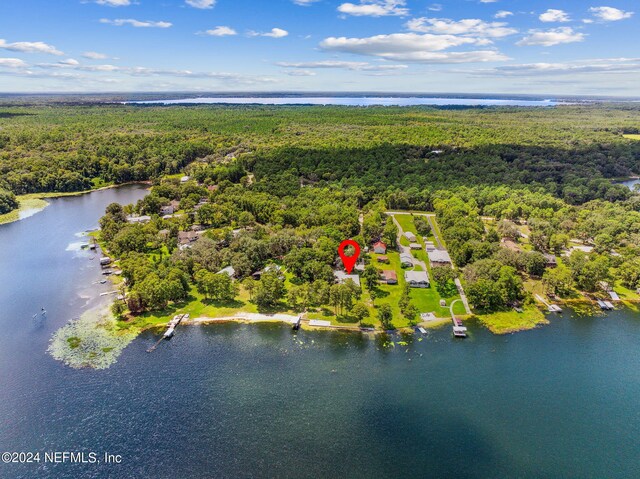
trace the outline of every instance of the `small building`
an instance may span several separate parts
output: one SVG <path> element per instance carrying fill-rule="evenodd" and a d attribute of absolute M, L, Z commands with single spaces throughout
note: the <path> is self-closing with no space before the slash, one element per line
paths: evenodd
<path fill-rule="evenodd" d="M 414 264 L 414 260 L 412 255 L 408 253 L 403 253 L 401 254 L 400 255 L 400 260 L 402 267 L 412 267 Z"/>
<path fill-rule="evenodd" d="M 190 177 L 188 176 L 183 176 L 180 180 L 181 183 L 185 183 L 189 181 L 190 179 Z"/>
<path fill-rule="evenodd" d="M 162 216 L 171 215 L 174 213 L 174 209 L 172 205 L 165 205 L 167 206 L 162 206 L 160 209 L 160 213 Z"/>
<path fill-rule="evenodd" d="M 273 271 L 279 274 L 280 277 L 283 277 L 282 272 L 282 267 L 276 264 L 269 264 L 263 269 L 252 274 L 252 277 L 257 280 L 261 279 L 261 278 L 263 274 L 268 272 Z"/>
<path fill-rule="evenodd" d="M 227 266 L 229 267 L 224 268 L 217 273 L 218 274 L 226 274 L 230 277 L 233 278 L 235 275 L 235 269 L 231 266 Z"/>
<path fill-rule="evenodd" d="M 393 285 L 398 284 L 398 282 L 397 273 L 393 270 L 385 270 L 381 272 L 381 281 L 389 285 Z"/>
<path fill-rule="evenodd" d="M 436 248 L 435 244 L 431 241 L 429 241 L 425 240 L 425 247 L 426 251 L 432 251 L 436 249 Z"/>
<path fill-rule="evenodd" d="M 414 233 L 407 231 L 408 232 L 404 232 L 404 236 L 408 241 L 412 243 L 416 242 L 417 239 Z"/>
<path fill-rule="evenodd" d="M 619 296 L 616 292 L 612 291 L 609 291 L 609 294 L 612 300 L 615 301 L 620 301 L 620 297 Z"/>
<path fill-rule="evenodd" d="M 132 215 L 127 217 L 127 222 L 131 224 L 142 224 L 147 223 L 151 221 L 151 217 L 146 215 L 142 216 L 136 216 Z"/>
<path fill-rule="evenodd" d="M 379 263 L 383 263 L 388 264 L 389 262 L 389 258 L 386 256 L 379 256 L 378 255 L 377 260 Z"/>
<path fill-rule="evenodd" d="M 424 271 L 405 271 L 405 281 L 413 288 L 430 288 L 430 282 L 428 273 Z"/>
<path fill-rule="evenodd" d="M 558 266 L 557 259 L 555 255 L 551 254 L 544 254 L 545 262 L 547 268 L 554 268 Z"/>
<path fill-rule="evenodd" d="M 353 281 L 358 287 L 361 287 L 360 278 L 358 275 L 351 275 L 339 270 L 338 271 L 334 271 L 334 275 L 336 279 L 336 282 L 340 284 L 344 284 L 349 280 Z"/>
<path fill-rule="evenodd" d="M 209 185 L 207 188 L 207 189 L 209 192 L 213 192 L 218 190 L 218 185 Z"/>
<path fill-rule="evenodd" d="M 196 231 L 183 231 L 178 233 L 178 243 L 181 245 L 188 245 L 194 242 L 198 239 L 199 235 Z"/>
<path fill-rule="evenodd" d="M 100 265 L 103 266 L 107 266 L 111 264 L 112 260 L 108 257 L 102 257 L 100 260 Z"/>
<path fill-rule="evenodd" d="M 451 265 L 452 263 L 449 253 L 445 250 L 434 249 L 426 252 L 429 258 L 430 263 L 432 266 Z"/>
<path fill-rule="evenodd" d="M 373 245 L 373 249 L 375 254 L 386 254 L 387 249 L 387 245 L 384 243 L 379 241 Z"/>
<path fill-rule="evenodd" d="M 411 243 L 410 245 L 410 249 L 413 250 L 421 250 L 422 248 L 420 244 L 418 243 Z"/>

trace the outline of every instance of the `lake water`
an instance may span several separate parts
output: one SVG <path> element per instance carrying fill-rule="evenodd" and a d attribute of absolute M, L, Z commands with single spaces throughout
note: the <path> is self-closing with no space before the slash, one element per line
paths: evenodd
<path fill-rule="evenodd" d="M 117 363 L 107 370 L 73 370 L 54 360 L 46 351 L 50 336 L 68 320 L 99 302 L 99 291 L 109 286 L 91 285 L 101 278 L 98 266 L 77 248 L 77 233 L 94 227 L 105 206 L 112 201 L 132 202 L 145 193 L 137 186 L 56 200 L 46 210 L 20 222 L 0 227 L 0 451 L 82 451 L 123 455 L 120 465 L 0 465 L 0 478 L 135 478 L 172 479 L 233 477 L 478 478 L 639 478 L 640 315 L 625 310 L 594 318 L 552 316 L 550 325 L 533 331 L 500 337 L 471 324 L 469 340 L 452 341 L 449 327 L 432 332 L 420 342 L 413 336 L 410 344 L 385 347 L 382 340 L 346 333 L 302 332 L 295 336 L 287 325 L 222 325 L 181 327 L 173 341 L 163 343 L 152 355 L 145 352 L 158 336 L 147 332 L 128 346 Z M 31 318 L 45 305 L 48 318 L 38 325 Z"/>
<path fill-rule="evenodd" d="M 351 106 L 423 106 L 427 105 L 436 106 L 521 106 L 525 107 L 540 106 L 554 106 L 559 104 L 552 100 L 495 99 L 449 98 L 401 97 L 203 97 L 195 98 L 164 100 L 155 100 L 126 102 L 132 104 L 159 104 L 166 105 L 189 104 L 227 104 L 290 105 L 328 105 Z"/>
<path fill-rule="evenodd" d="M 621 184 L 626 186 L 633 191 L 634 189 L 635 191 L 635 185 L 640 184 L 640 179 L 635 178 L 622 182 L 621 183 Z"/>

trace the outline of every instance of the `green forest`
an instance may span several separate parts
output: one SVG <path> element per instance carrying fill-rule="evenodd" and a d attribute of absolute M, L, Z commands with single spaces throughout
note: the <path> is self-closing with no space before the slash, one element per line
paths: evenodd
<path fill-rule="evenodd" d="M 330 315 L 344 322 L 393 328 L 417 323 L 420 311 L 436 298 L 455 298 L 453 279 L 460 276 L 474 312 L 483 315 L 530 307 L 541 294 L 546 298 L 596 298 L 614 287 L 628 300 L 640 300 L 640 196 L 614 181 L 640 172 L 640 143 L 631 137 L 640 127 L 640 107 L 627 105 L 581 105 L 552 108 L 470 108 L 466 109 L 309 107 L 192 107 L 68 106 L 0 107 L 0 213 L 17 207 L 16 195 L 32 193 L 76 191 L 133 181 L 153 180 L 152 193 L 135 205 L 110 205 L 101 221 L 101 241 L 107 252 L 116 258 L 126 284 L 126 302 L 115 302 L 114 313 L 122 319 L 131 314 L 145 321 L 163 320 L 183 304 L 200 305 L 197 313 L 308 311 L 321 317 Z M 398 231 L 387 210 L 434 211 L 455 270 L 439 267 L 430 270 L 437 295 L 427 300 L 401 282 L 397 289 L 381 287 L 377 257 L 365 257 L 361 275 L 363 289 L 350 282 L 335 284 L 336 250 L 342 239 L 355 238 L 364 250 L 380 239 L 395 249 Z M 432 227 L 421 217 L 409 221 L 426 240 Z"/>

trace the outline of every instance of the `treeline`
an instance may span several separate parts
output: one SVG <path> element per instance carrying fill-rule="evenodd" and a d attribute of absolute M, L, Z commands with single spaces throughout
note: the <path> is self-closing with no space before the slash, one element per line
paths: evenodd
<path fill-rule="evenodd" d="M 8 213 L 19 206 L 15 196 L 13 193 L 4 189 L 0 188 L 0 214 Z"/>
<path fill-rule="evenodd" d="M 257 107 L 201 106 L 182 107 L 72 106 L 0 107 L 0 186 L 17 194 L 37 192 L 83 190 L 96 185 L 150 179 L 181 171 L 198 159 L 197 180 L 236 182 L 242 170 L 229 167 L 229 159 L 236 158 L 255 175 L 256 189 L 280 196 L 292 196 L 300 184 L 319 186 L 336 185 L 361 189 L 365 203 L 384 192 L 393 207 L 431 207 L 429 196 L 439 189 L 463 186 L 505 184 L 543 190 L 571 204 L 581 204 L 596 199 L 615 201 L 628 199 L 630 192 L 608 180 L 640 172 L 640 142 L 624 139 L 620 133 L 638 128 L 639 106 L 571 106 L 546 109 L 491 108 L 477 109 L 300 107 Z"/>

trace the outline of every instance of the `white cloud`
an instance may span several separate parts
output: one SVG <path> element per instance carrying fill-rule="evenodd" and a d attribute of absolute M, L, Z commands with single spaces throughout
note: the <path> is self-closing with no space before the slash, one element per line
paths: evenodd
<path fill-rule="evenodd" d="M 113 7 L 127 6 L 131 5 L 131 1 L 129 0 L 97 0 L 94 2 L 101 5 L 105 5 Z"/>
<path fill-rule="evenodd" d="M 630 12 L 621 10 L 616 8 L 605 6 L 599 7 L 593 7 L 588 10 L 594 15 L 594 16 L 603 21 L 617 21 L 629 18 L 633 16 L 634 12 Z"/>
<path fill-rule="evenodd" d="M 286 62 L 278 62 L 277 65 L 288 68 L 299 69 L 345 69 L 353 71 L 366 71 L 370 72 L 377 71 L 393 71 L 402 70 L 409 67 L 406 65 L 392 65 L 372 64 L 368 62 L 335 61 L 331 60 L 330 59 L 325 61 L 292 63 Z"/>
<path fill-rule="evenodd" d="M 76 60 L 72 58 L 68 58 L 68 59 L 58 62 L 59 64 L 67 66 L 76 66 L 81 64 Z"/>
<path fill-rule="evenodd" d="M 285 70 L 285 74 L 292 76 L 304 77 L 315 76 L 316 74 L 315 72 L 308 70 L 295 69 L 293 70 Z"/>
<path fill-rule="evenodd" d="M 262 32 L 249 31 L 247 36 L 255 37 L 260 36 L 265 37 L 278 38 L 282 38 L 288 36 L 289 32 L 285 30 L 278 28 L 274 28 L 268 32 Z"/>
<path fill-rule="evenodd" d="M 205 35 L 221 37 L 224 36 L 232 36 L 237 35 L 237 31 L 227 26 L 218 26 L 212 29 L 204 31 Z"/>
<path fill-rule="evenodd" d="M 23 68 L 27 66 L 27 65 L 23 60 L 15 58 L 0 58 L 0 67 L 13 68 Z"/>
<path fill-rule="evenodd" d="M 539 20 L 543 22 L 569 22 L 570 20 L 569 15 L 565 11 L 557 9 L 549 9 L 543 13 L 539 16 Z"/>
<path fill-rule="evenodd" d="M 338 7 L 338 11 L 344 14 L 355 16 L 371 16 L 375 17 L 388 16 L 403 16 L 409 14 L 409 10 L 405 8 L 406 4 L 406 0 L 360 0 L 360 3 L 356 4 L 352 3 L 343 3 Z"/>
<path fill-rule="evenodd" d="M 640 59 L 636 58 L 608 58 L 606 59 L 594 59 L 560 63 L 538 63 L 511 65 L 498 67 L 488 70 L 481 70 L 471 73 L 482 76 L 487 75 L 513 76 L 554 75 L 591 74 L 596 73 L 619 74 L 640 73 Z"/>
<path fill-rule="evenodd" d="M 329 37 L 321 42 L 320 47 L 326 50 L 380 57 L 390 60 L 406 62 L 429 63 L 453 63 L 503 61 L 509 59 L 498 51 L 492 50 L 456 52 L 441 52 L 447 49 L 463 45 L 484 44 L 481 39 L 450 35 L 441 35 L 406 33 L 382 35 L 364 38 Z"/>
<path fill-rule="evenodd" d="M 82 57 L 95 60 L 102 59 L 106 59 L 108 55 L 100 53 L 91 51 L 87 51 L 82 54 Z"/>
<path fill-rule="evenodd" d="M 499 0 L 480 0 L 480 3 L 486 3 L 484 4 L 491 3 L 495 3 Z"/>
<path fill-rule="evenodd" d="M 443 10 L 443 5 L 441 4 L 433 4 L 429 6 L 428 9 L 430 11 L 438 12 Z"/>
<path fill-rule="evenodd" d="M 293 3 L 297 5 L 304 6 L 310 6 L 311 4 L 316 2 L 320 0 L 292 0 Z"/>
<path fill-rule="evenodd" d="M 8 43 L 4 40 L 0 38 L 0 48 L 7 50 L 26 53 L 40 53 L 56 55 L 63 55 L 64 53 L 53 46 L 43 42 L 20 42 Z"/>
<path fill-rule="evenodd" d="M 195 8 L 202 9 L 209 9 L 214 7 L 216 3 L 216 0 L 185 0 L 185 3 L 190 6 Z"/>
<path fill-rule="evenodd" d="M 504 10 L 499 10 L 494 16 L 494 18 L 499 19 L 503 19 L 514 15 L 513 12 Z"/>
<path fill-rule="evenodd" d="M 103 18 L 104 19 L 100 19 L 100 23 L 106 24 L 110 24 L 116 26 L 120 26 L 129 25 L 133 27 L 140 28 L 168 28 L 172 26 L 172 23 L 163 21 L 141 21 L 133 19 L 116 19 L 112 20 Z"/>
<path fill-rule="evenodd" d="M 427 18 L 423 18 L 411 19 L 406 25 L 409 30 L 424 33 L 432 33 L 450 35 L 468 35 L 493 38 L 499 38 L 518 33 L 518 30 L 508 27 L 506 23 L 502 22 L 488 22 L 478 19 L 465 19 L 458 21 L 454 21 L 449 19 Z"/>
<path fill-rule="evenodd" d="M 548 47 L 561 44 L 581 42 L 585 39 L 586 35 L 579 32 L 575 32 L 571 27 L 563 27 L 544 31 L 538 30 L 529 30 L 529 36 L 525 37 L 515 44 L 519 46 L 543 46 Z"/>

